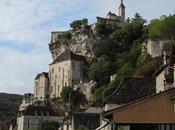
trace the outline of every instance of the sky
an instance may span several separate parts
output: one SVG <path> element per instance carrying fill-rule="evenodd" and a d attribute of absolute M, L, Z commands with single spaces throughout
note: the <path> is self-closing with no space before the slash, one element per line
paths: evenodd
<path fill-rule="evenodd" d="M 48 71 L 48 64 L 52 61 L 50 53 L 49 54 L 48 44 L 50 41 L 51 31 L 63 31 L 69 29 L 69 24 L 74 20 L 85 18 L 88 18 L 90 24 L 96 22 L 96 16 L 104 16 L 110 11 L 117 13 L 118 7 L 121 0 L 0 0 L 0 92 L 23 94 L 29 92 L 33 92 L 34 80 L 35 76 L 39 73 L 44 71 Z M 126 17 L 133 17 L 136 12 L 141 13 L 139 14 L 148 21 L 154 18 L 157 18 L 162 15 L 166 15 L 175 13 L 175 0 L 123 0 L 126 7 Z"/>

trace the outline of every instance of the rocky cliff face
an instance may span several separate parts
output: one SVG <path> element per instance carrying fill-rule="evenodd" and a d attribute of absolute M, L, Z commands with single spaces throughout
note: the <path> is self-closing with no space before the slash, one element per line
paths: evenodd
<path fill-rule="evenodd" d="M 67 49 L 70 49 L 73 53 L 85 56 L 89 62 L 93 58 L 92 45 L 94 38 L 94 36 L 91 30 L 92 29 L 83 29 L 79 30 L 73 31 L 72 30 L 65 32 L 52 32 L 51 39 L 51 43 L 49 44 L 49 48 L 52 55 L 53 60 L 57 58 L 57 56 L 58 56 Z"/>

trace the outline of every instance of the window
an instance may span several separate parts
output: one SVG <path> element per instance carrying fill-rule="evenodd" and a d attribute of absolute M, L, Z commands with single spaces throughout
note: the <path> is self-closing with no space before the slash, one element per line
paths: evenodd
<path fill-rule="evenodd" d="M 35 115 L 37 118 L 38 114 L 37 111 L 35 111 Z"/>
<path fill-rule="evenodd" d="M 60 73 L 61 69 L 59 66 L 59 71 Z"/>
<path fill-rule="evenodd" d="M 59 84 L 58 86 L 58 95 L 59 93 Z"/>
<path fill-rule="evenodd" d="M 52 67 L 52 73 L 54 73 L 54 69 Z"/>
<path fill-rule="evenodd" d="M 51 86 L 51 92 L 53 92 L 53 86 Z"/>
<path fill-rule="evenodd" d="M 65 86 L 67 86 L 67 82 L 65 82 Z"/>
<path fill-rule="evenodd" d="M 72 68 L 76 67 L 75 66 L 75 63 L 73 61 L 72 63 Z"/>

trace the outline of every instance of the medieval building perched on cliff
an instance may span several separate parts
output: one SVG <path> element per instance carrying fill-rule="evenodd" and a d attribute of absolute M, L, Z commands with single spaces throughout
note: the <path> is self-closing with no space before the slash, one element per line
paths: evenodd
<path fill-rule="evenodd" d="M 132 19 L 125 22 L 125 7 L 122 0 L 118 9 L 118 15 L 109 11 L 105 17 L 97 17 L 96 23 L 89 25 L 87 19 L 73 21 L 70 25 L 71 29 L 67 31 L 57 31 L 51 32 L 51 40 L 48 45 L 52 58 L 48 72 L 42 72 L 37 74 L 34 83 L 34 94 L 26 94 L 19 109 L 18 121 L 18 130 L 37 128 L 41 122 L 52 120 L 56 121 L 60 123 L 60 130 L 77 130 L 80 126 L 84 125 L 90 130 L 116 130 L 120 129 L 125 130 L 175 130 L 175 112 L 175 74 L 174 70 L 175 56 L 170 45 L 172 41 L 169 39 L 150 39 L 142 34 L 145 26 L 144 20 L 139 15 Z M 88 75 L 92 69 L 93 76 Z M 140 31 L 139 36 L 134 36 Z M 108 81 L 103 83 L 100 81 Z M 137 25 L 140 28 L 137 30 Z M 127 34 L 128 32 L 133 35 Z M 66 91 L 64 88 L 68 88 Z M 97 49 L 95 50 L 95 45 Z M 95 53 L 100 53 L 99 55 Z"/>
<path fill-rule="evenodd" d="M 122 22 L 125 20 L 125 7 L 123 3 L 123 0 L 121 0 L 121 3 L 118 9 L 118 17 L 117 14 L 110 12 L 112 11 L 108 12 L 108 13 L 105 18 L 101 17 L 97 17 L 97 22 L 99 23 L 106 24 L 108 26 L 116 27 Z"/>

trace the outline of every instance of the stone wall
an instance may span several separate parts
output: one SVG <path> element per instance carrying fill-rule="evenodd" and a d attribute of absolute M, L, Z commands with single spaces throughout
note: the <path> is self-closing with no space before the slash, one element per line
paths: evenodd
<path fill-rule="evenodd" d="M 83 61 L 67 60 L 68 61 L 64 61 L 54 64 L 53 64 L 49 66 L 49 70 L 50 88 L 50 94 L 51 98 L 60 97 L 60 95 L 64 86 L 73 86 L 75 84 L 79 84 L 82 79 L 83 75 L 83 71 L 84 67 Z"/>
<path fill-rule="evenodd" d="M 45 100 L 47 95 L 48 95 L 48 84 L 49 86 L 48 82 L 50 82 L 48 80 L 50 79 L 46 78 L 42 73 L 39 78 L 35 80 L 34 87 L 34 96 L 35 100 L 44 101 Z"/>
<path fill-rule="evenodd" d="M 148 54 L 150 54 L 153 58 L 161 55 L 163 50 L 164 45 L 170 45 L 171 43 L 171 41 L 169 40 L 148 40 L 145 44 L 144 42 L 145 47 L 147 50 Z"/>
<path fill-rule="evenodd" d="M 68 31 L 70 32 L 72 37 L 68 40 L 69 39 L 58 39 L 58 36 L 62 34 L 63 33 L 57 32 L 59 33 L 52 33 L 51 40 L 51 44 L 50 42 L 49 47 L 53 60 L 54 60 L 63 52 L 68 49 L 70 49 L 73 53 L 78 54 L 84 56 L 88 59 L 92 58 L 93 57 L 92 46 L 92 41 L 93 39 L 91 35 L 89 34 L 85 34 L 81 31 L 83 30 L 78 30 L 80 31 Z"/>
<path fill-rule="evenodd" d="M 78 89 L 79 88 L 82 93 L 86 96 L 87 101 L 89 101 L 89 102 L 93 100 L 93 98 L 91 92 L 92 87 L 96 85 L 97 84 L 93 81 L 91 81 L 87 83 L 82 83 L 75 85 L 74 84 L 74 89 Z"/>
<path fill-rule="evenodd" d="M 18 129 L 16 130 L 27 130 L 25 129 L 30 130 L 37 130 L 37 129 L 41 122 L 47 121 L 49 120 L 58 121 L 56 122 L 61 121 L 61 118 L 56 116 L 46 116 L 48 117 L 44 116 L 21 116 L 17 118 Z"/>

